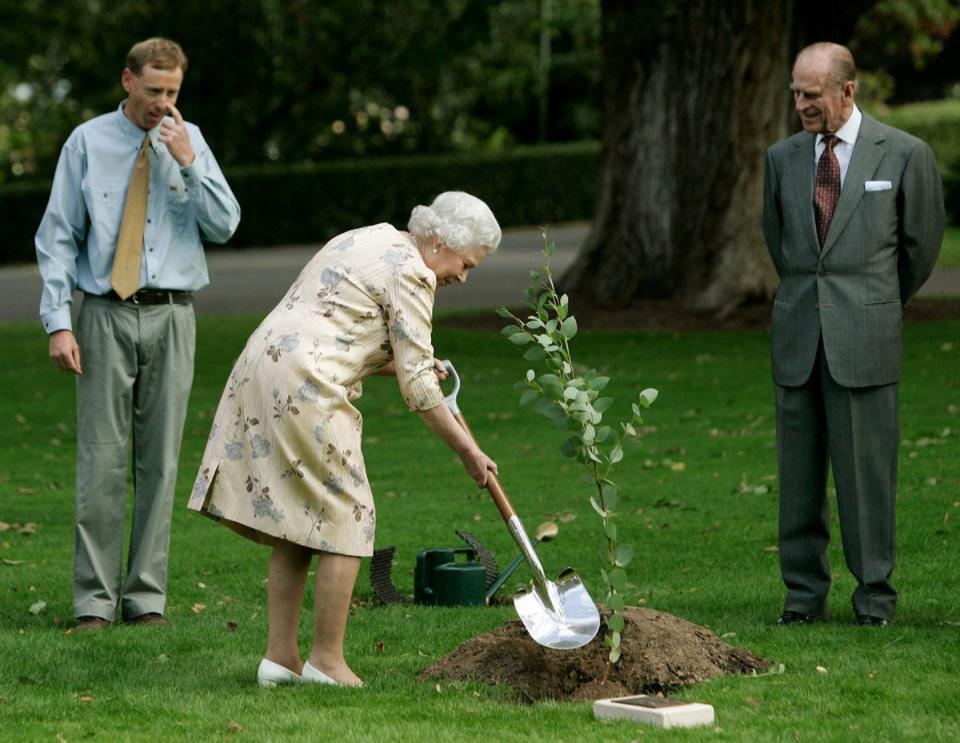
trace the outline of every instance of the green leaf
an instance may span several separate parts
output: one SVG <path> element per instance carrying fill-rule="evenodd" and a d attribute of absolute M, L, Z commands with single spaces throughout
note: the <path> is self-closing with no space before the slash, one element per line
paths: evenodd
<path fill-rule="evenodd" d="M 564 410 L 557 405 L 551 403 L 547 409 L 542 413 L 547 417 L 556 425 L 561 428 L 565 428 L 567 418 Z"/>
<path fill-rule="evenodd" d="M 532 339 L 530 335 L 523 331 L 510 336 L 509 340 L 516 345 L 525 345 L 530 343 Z"/>
<path fill-rule="evenodd" d="M 628 544 L 619 544 L 616 549 L 616 565 L 620 567 L 626 567 L 632 559 L 634 555 L 634 548 Z"/>
<path fill-rule="evenodd" d="M 577 334 L 578 328 L 576 317 L 570 316 L 563 321 L 560 327 L 560 331 L 563 336 L 568 339 L 572 339 Z"/>
<path fill-rule="evenodd" d="M 540 279 L 542 277 L 541 276 L 538 272 L 534 271 L 530 271 L 529 274 L 530 278 L 536 281 Z"/>
<path fill-rule="evenodd" d="M 527 349 L 523 356 L 524 359 L 531 362 L 540 362 L 545 358 L 545 354 L 543 350 L 540 346 L 532 346 Z"/>
<path fill-rule="evenodd" d="M 617 539 L 617 526 L 615 522 L 608 520 L 604 525 L 604 532 L 606 536 L 609 540 L 614 541 Z"/>
<path fill-rule="evenodd" d="M 603 443 L 609 438 L 612 433 L 612 428 L 608 426 L 603 426 L 597 429 L 596 438 L 597 443 Z"/>
<path fill-rule="evenodd" d="M 608 629 L 615 633 L 619 633 L 623 631 L 624 627 L 624 618 L 622 614 L 616 613 L 607 618 L 606 624 Z"/>
<path fill-rule="evenodd" d="M 645 407 L 650 407 L 656 400 L 659 394 L 658 390 L 653 388 L 648 388 L 641 391 L 639 397 L 640 403 Z"/>
<path fill-rule="evenodd" d="M 619 642 L 613 647 L 612 647 L 608 657 L 610 663 L 615 664 L 620 660 L 622 650 Z"/>
<path fill-rule="evenodd" d="M 604 503 L 608 511 L 616 511 L 618 503 L 618 487 L 612 483 L 606 482 L 601 485 L 601 489 Z"/>
<path fill-rule="evenodd" d="M 595 410 L 601 413 L 605 412 L 610 406 L 614 401 L 614 399 L 609 397 L 605 397 L 593 400 L 593 406 Z"/>
<path fill-rule="evenodd" d="M 610 459 L 611 463 L 615 464 L 619 462 L 623 459 L 623 450 L 619 444 L 613 448 L 610 453 Z"/>
<path fill-rule="evenodd" d="M 613 612 L 618 613 L 623 612 L 625 605 L 625 600 L 620 594 L 614 593 L 607 598 L 607 603 L 609 607 Z"/>
<path fill-rule="evenodd" d="M 597 501 L 595 497 L 590 497 L 590 503 L 594 510 L 603 518 L 607 517 L 606 513 Z"/>
<path fill-rule="evenodd" d="M 577 456 L 579 448 L 579 439 L 576 437 L 570 437 L 563 442 L 560 447 L 560 451 L 565 457 L 574 458 Z"/>
<path fill-rule="evenodd" d="M 614 567 L 609 573 L 610 584 L 615 590 L 621 593 L 625 592 L 627 581 L 626 572 L 620 567 Z"/>
<path fill-rule="evenodd" d="M 524 332 L 523 329 L 516 325 L 508 325 L 502 328 L 501 333 L 505 336 L 509 338 L 518 333 Z"/>
<path fill-rule="evenodd" d="M 549 257 L 554 255 L 556 251 L 556 243 L 551 241 L 546 245 L 545 250 L 546 255 Z"/>
<path fill-rule="evenodd" d="M 526 378 L 528 382 L 532 382 L 535 378 L 536 375 L 534 370 L 532 369 L 528 369 L 526 373 Z"/>
<path fill-rule="evenodd" d="M 610 380 L 610 377 L 604 376 L 599 376 L 593 378 L 590 382 L 590 387 L 595 390 L 599 391 L 604 389 L 608 384 Z"/>
<path fill-rule="evenodd" d="M 577 398 L 578 391 L 573 386 L 569 386 L 564 389 L 563 394 L 563 398 L 567 400 L 571 400 Z"/>
<path fill-rule="evenodd" d="M 504 307 L 501 307 L 496 310 L 496 313 L 499 317 L 507 319 L 512 319 L 513 317 L 512 313 Z"/>
<path fill-rule="evenodd" d="M 527 389 L 521 396 L 519 404 L 522 406 L 528 405 L 539 397 L 538 391 L 531 389 Z"/>

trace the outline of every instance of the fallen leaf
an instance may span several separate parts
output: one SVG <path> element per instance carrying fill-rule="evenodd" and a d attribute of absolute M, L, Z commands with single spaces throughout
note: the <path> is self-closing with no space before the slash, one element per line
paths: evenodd
<path fill-rule="evenodd" d="M 766 547 L 765 547 L 763 551 L 769 553 L 778 553 L 780 548 L 776 545 L 771 545 Z"/>
<path fill-rule="evenodd" d="M 11 525 L 8 523 L 0 521 L 0 532 L 4 532 L 10 529 Z"/>
<path fill-rule="evenodd" d="M 670 467 L 671 471 L 676 472 L 680 472 L 685 471 L 687 465 L 683 462 L 671 462 Z"/>
<path fill-rule="evenodd" d="M 30 494 L 34 493 L 34 489 L 29 487 L 23 486 L 19 487 L 18 488 L 18 492 L 22 494 Z"/>
<path fill-rule="evenodd" d="M 828 670 L 824 667 L 820 665 L 816 665 L 816 669 L 819 673 L 824 674 L 828 673 Z"/>
<path fill-rule="evenodd" d="M 205 589 L 207 587 L 205 583 L 201 582 L 197 582 L 197 587 L 201 589 Z"/>
<path fill-rule="evenodd" d="M 58 743 L 67 743 L 67 738 L 60 732 L 58 732 L 56 736 Z"/>
<path fill-rule="evenodd" d="M 93 697 L 88 695 L 84 695 L 79 697 L 79 701 L 83 703 L 90 704 L 94 701 Z"/>
<path fill-rule="evenodd" d="M 37 616 L 45 610 L 47 605 L 45 601 L 40 600 L 35 603 L 30 607 L 29 612 Z"/>
<path fill-rule="evenodd" d="M 375 651 L 381 654 L 384 650 L 384 644 L 381 640 L 375 644 Z"/>
<path fill-rule="evenodd" d="M 227 730 L 233 732 L 242 733 L 244 729 L 243 726 L 238 723 L 233 721 L 229 721 L 227 725 Z"/>
<path fill-rule="evenodd" d="M 15 566 L 20 565 L 25 563 L 25 560 L 19 560 L 3 559 L 2 561 L 4 565 Z"/>
<path fill-rule="evenodd" d="M 29 522 L 16 529 L 17 533 L 31 535 L 36 533 L 37 529 L 37 525 L 33 522 Z"/>
<path fill-rule="evenodd" d="M 161 654 L 157 656 L 156 661 L 159 663 L 164 663 L 168 662 L 169 658 L 169 656 L 165 653 L 161 653 Z"/>
<path fill-rule="evenodd" d="M 26 417 L 19 413 L 15 415 L 15 418 L 17 422 L 22 424 L 27 422 L 27 421 Z"/>
<path fill-rule="evenodd" d="M 755 706 L 759 705 L 759 700 L 753 697 L 748 697 L 744 700 L 748 705 Z"/>
<path fill-rule="evenodd" d="M 228 631 L 236 631 L 238 627 L 237 623 L 235 622 L 230 621 L 225 624 L 225 629 Z"/>
<path fill-rule="evenodd" d="M 441 685 L 438 682 L 434 687 L 437 694 L 438 692 L 438 694 L 442 692 Z"/>
<path fill-rule="evenodd" d="M 206 605 L 201 603 L 196 603 L 191 607 L 191 611 L 196 614 L 200 614 L 204 609 L 205 611 Z"/>

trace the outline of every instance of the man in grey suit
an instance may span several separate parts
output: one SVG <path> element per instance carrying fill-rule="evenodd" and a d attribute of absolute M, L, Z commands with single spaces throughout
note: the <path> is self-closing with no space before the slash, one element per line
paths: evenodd
<path fill-rule="evenodd" d="M 898 383 L 900 378 L 902 307 L 927 279 L 937 259 L 944 229 L 944 209 L 940 176 L 930 148 L 918 138 L 878 122 L 855 106 L 856 70 L 850 50 L 835 44 L 817 43 L 799 52 L 793 69 L 791 90 L 804 131 L 771 146 L 766 154 L 763 227 L 766 243 L 780 278 L 772 319 L 772 363 L 775 386 L 780 497 L 779 542 L 781 573 L 788 592 L 779 624 L 805 623 L 829 617 L 827 598 L 831 578 L 826 553 L 829 537 L 829 510 L 826 491 L 828 463 L 832 464 L 846 564 L 858 581 L 852 603 L 859 624 L 882 626 L 892 621 L 897 595 L 890 581 L 895 559 L 895 497 L 899 440 Z"/>

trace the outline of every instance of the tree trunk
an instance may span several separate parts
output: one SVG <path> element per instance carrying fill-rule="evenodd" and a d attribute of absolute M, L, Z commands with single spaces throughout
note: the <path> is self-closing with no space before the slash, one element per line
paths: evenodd
<path fill-rule="evenodd" d="M 593 228 L 578 258 L 560 283 L 570 292 L 596 305 L 623 305 L 639 299 L 679 298 L 689 307 L 727 312 L 747 300 L 771 297 L 777 279 L 765 249 L 761 229 L 763 155 L 767 146 L 787 134 L 786 105 L 792 47 L 793 0 L 691 0 L 636 3 L 632 0 L 603 0 L 603 35 L 604 121 L 601 182 Z"/>

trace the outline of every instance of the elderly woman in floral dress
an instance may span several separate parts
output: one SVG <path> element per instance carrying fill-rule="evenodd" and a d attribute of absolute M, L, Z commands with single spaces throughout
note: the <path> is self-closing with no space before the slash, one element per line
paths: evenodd
<path fill-rule="evenodd" d="M 471 477 L 482 487 L 496 466 L 463 431 L 444 404 L 439 382 L 447 375 L 433 355 L 431 321 L 435 286 L 465 282 L 469 272 L 498 247 L 502 231 L 486 203 L 464 192 L 444 192 L 430 205 L 413 208 L 406 233 L 384 223 L 353 230 L 333 238 L 313 257 L 280 302 L 253 333 L 234 366 L 219 404 L 189 506 L 243 535 L 272 547 L 268 576 L 269 631 L 266 654 L 256 673 L 261 686 L 306 682 L 358 686 L 362 684 L 344 660 L 343 643 L 349 606 L 361 558 L 373 554 L 376 514 L 361 451 L 362 416 L 350 402 L 360 395 L 362 380 L 374 374 L 395 374 L 406 403 L 460 458 Z M 315 638 L 307 661 L 302 664 L 297 643 L 297 626 L 308 570 L 316 554 Z"/>

